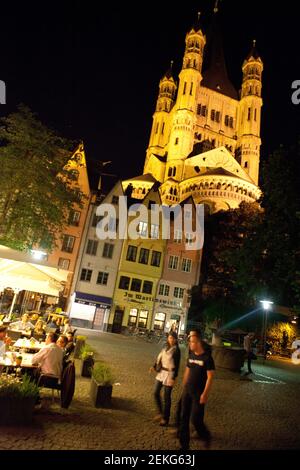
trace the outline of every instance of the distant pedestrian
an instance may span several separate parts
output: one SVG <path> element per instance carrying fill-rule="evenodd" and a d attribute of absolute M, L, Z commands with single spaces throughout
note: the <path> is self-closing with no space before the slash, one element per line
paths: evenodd
<path fill-rule="evenodd" d="M 256 357 L 253 352 L 252 346 L 252 342 L 253 342 L 255 336 L 254 333 L 248 333 L 244 338 L 244 349 L 246 352 L 247 364 L 248 370 L 247 374 L 249 374 L 253 373 L 251 366 L 251 363 L 252 359 L 256 358 Z"/>
<path fill-rule="evenodd" d="M 215 367 L 213 359 L 211 355 L 210 347 L 202 340 L 200 334 L 195 334 L 189 337 L 189 354 L 183 379 L 183 388 L 181 400 L 181 411 L 179 429 L 179 438 L 182 450 L 188 450 L 190 439 L 190 419 L 196 430 L 198 437 L 205 442 L 206 447 L 209 447 L 212 435 L 204 423 L 204 417 L 205 405 L 207 402 L 213 379 Z"/>
<path fill-rule="evenodd" d="M 154 366 L 149 371 L 157 371 L 154 395 L 159 414 L 153 420 L 158 421 L 161 426 L 167 426 L 169 422 L 171 406 L 171 395 L 179 369 L 180 359 L 180 350 L 178 346 L 178 340 L 176 332 L 173 331 L 168 334 L 166 346 L 162 349 L 157 358 Z M 162 388 L 164 393 L 164 402 L 162 405 L 161 396 L 161 392 Z"/>

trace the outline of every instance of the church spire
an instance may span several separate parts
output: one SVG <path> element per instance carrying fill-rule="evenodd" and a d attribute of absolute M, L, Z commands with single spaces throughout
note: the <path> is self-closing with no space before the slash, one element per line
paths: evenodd
<path fill-rule="evenodd" d="M 207 45 L 205 51 L 203 80 L 201 84 L 203 86 L 228 96 L 234 99 L 238 99 L 238 94 L 228 77 L 224 54 L 222 35 L 218 19 L 219 5 L 219 0 L 216 0 L 213 17 L 207 36 Z"/>

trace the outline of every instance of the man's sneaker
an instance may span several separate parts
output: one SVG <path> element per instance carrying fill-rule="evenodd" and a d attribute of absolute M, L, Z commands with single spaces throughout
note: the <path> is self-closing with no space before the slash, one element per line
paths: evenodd
<path fill-rule="evenodd" d="M 160 426 L 168 426 L 168 421 L 164 419 L 161 419 L 159 423 Z"/>
<path fill-rule="evenodd" d="M 169 428 L 167 432 L 168 432 L 168 434 L 172 435 L 170 436 L 178 437 L 178 428 L 174 427 L 170 428 Z"/>
<path fill-rule="evenodd" d="M 160 414 L 156 415 L 153 419 L 154 422 L 158 422 L 162 420 L 162 416 L 163 415 Z"/>

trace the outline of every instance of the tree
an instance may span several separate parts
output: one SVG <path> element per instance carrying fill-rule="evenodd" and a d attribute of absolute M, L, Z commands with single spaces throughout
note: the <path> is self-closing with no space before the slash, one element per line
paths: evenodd
<path fill-rule="evenodd" d="M 0 184 L 0 243 L 15 249 L 26 250 L 37 247 L 51 251 L 56 245 L 57 236 L 68 222 L 69 214 L 74 204 L 81 205 L 84 196 L 77 183 L 78 171 L 68 164 L 73 159 L 70 148 L 73 144 L 46 127 L 38 119 L 26 106 L 20 105 L 17 111 L 1 119 L 0 134 L 0 159 L 1 163 Z"/>
<path fill-rule="evenodd" d="M 227 259 L 234 272 L 234 282 L 236 286 L 250 302 L 257 302 L 259 298 L 269 297 L 277 304 L 295 307 L 300 302 L 300 279 L 299 270 L 300 262 L 299 258 L 300 252 L 300 221 L 299 217 L 300 209 L 300 195 L 298 182 L 300 153 L 300 144 L 285 149 L 281 146 L 269 159 L 262 169 L 263 181 L 262 185 L 263 195 L 261 202 L 263 210 L 263 217 L 258 225 L 248 234 L 238 252 L 230 254 Z"/>

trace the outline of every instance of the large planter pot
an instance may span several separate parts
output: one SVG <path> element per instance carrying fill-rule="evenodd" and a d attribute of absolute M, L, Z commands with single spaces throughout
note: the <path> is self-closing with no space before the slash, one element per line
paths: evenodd
<path fill-rule="evenodd" d="M 77 339 L 74 350 L 74 358 L 78 359 L 80 356 L 80 352 L 81 348 L 85 345 L 85 340 L 81 339 Z"/>
<path fill-rule="evenodd" d="M 21 399 L 10 397 L 0 397 L 0 425 L 14 425 L 18 424 L 27 425 L 31 424 L 33 419 L 33 412 L 36 399 L 29 397 L 25 397 Z"/>
<path fill-rule="evenodd" d="M 230 370 L 235 372 L 239 372 L 242 367 L 244 363 L 245 351 L 239 348 L 232 348 L 220 347 L 214 346 L 212 352 L 212 356 L 214 360 L 216 368 L 222 368 Z"/>
<path fill-rule="evenodd" d="M 112 389 L 112 385 L 102 385 L 98 384 L 92 377 L 90 391 L 90 397 L 95 407 L 108 407 L 111 405 Z"/>
<path fill-rule="evenodd" d="M 90 378 L 91 376 L 92 368 L 94 364 L 94 360 L 92 356 L 92 355 L 86 358 L 87 359 L 82 360 L 81 372 L 81 376 Z"/>

